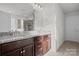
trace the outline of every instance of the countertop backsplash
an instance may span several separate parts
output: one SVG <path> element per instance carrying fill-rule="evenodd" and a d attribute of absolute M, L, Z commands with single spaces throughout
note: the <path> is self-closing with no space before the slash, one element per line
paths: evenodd
<path fill-rule="evenodd" d="M 0 32 L 0 37 L 7 36 L 12 36 L 14 34 L 11 32 Z"/>
<path fill-rule="evenodd" d="M 0 37 L 6 36 L 10 36 L 19 35 L 21 33 L 19 32 L 0 32 Z"/>
<path fill-rule="evenodd" d="M 0 32 L 0 37 L 10 36 L 14 36 L 18 35 L 29 34 L 33 32 L 30 31 L 26 31 L 18 32 L 20 31 L 17 31 L 13 32 Z M 33 33 L 33 34 L 34 34 L 35 33 Z"/>
<path fill-rule="evenodd" d="M 47 33 L 43 31 L 44 32 L 40 31 L 41 32 L 37 31 L 25 31 L 21 32 L 17 31 L 15 32 L 0 32 L 0 37 L 11 36 L 22 35 L 27 34 L 25 35 L 33 34 L 31 35 L 36 35 L 40 33 L 40 34 Z"/>

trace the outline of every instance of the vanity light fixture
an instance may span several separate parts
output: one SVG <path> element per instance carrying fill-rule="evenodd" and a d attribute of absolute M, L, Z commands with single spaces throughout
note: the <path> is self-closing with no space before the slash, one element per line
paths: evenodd
<path fill-rule="evenodd" d="M 33 3 L 33 9 L 38 10 L 43 8 L 39 5 L 41 4 L 35 3 Z"/>

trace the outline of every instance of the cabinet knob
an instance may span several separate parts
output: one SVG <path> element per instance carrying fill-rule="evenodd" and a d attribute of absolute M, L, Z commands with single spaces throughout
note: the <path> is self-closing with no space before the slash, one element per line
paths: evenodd
<path fill-rule="evenodd" d="M 24 53 L 27 51 L 23 50 Z"/>
<path fill-rule="evenodd" d="M 42 50 L 42 48 L 39 49 Z"/>
<path fill-rule="evenodd" d="M 24 53 L 22 51 L 19 53 Z"/>

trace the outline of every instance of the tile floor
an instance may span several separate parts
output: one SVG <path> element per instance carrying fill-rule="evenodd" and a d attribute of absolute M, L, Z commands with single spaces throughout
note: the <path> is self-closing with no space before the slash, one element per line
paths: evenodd
<path fill-rule="evenodd" d="M 52 50 L 46 53 L 45 56 L 79 56 L 79 43 L 70 41 L 65 41 L 62 45 L 57 52 L 53 52 Z"/>

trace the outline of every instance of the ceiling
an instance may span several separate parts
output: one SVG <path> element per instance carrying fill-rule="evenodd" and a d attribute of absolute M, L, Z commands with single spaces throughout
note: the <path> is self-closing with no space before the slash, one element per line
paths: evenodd
<path fill-rule="evenodd" d="M 67 14 L 75 12 L 79 12 L 79 3 L 56 3 L 60 6 L 61 10 L 65 13 L 63 14 Z M 40 5 L 43 7 L 49 7 L 53 6 L 54 3 L 41 3 Z"/>
<path fill-rule="evenodd" d="M 3 11 L 13 14 L 26 16 L 31 15 L 32 12 L 33 14 L 33 8 L 31 4 L 32 3 L 0 3 L 0 11 Z"/>
<path fill-rule="evenodd" d="M 34 3 L 0 3 L 0 11 L 3 11 L 13 14 L 25 16 L 31 15 L 33 12 L 33 8 L 32 4 Z M 59 5 L 65 14 L 73 12 L 79 11 L 79 3 L 59 3 Z M 54 4 L 49 4 L 45 3 L 47 4 L 38 4 L 41 5 L 43 7 L 47 6 L 46 7 L 49 5 L 50 6 Z"/>
<path fill-rule="evenodd" d="M 75 12 L 79 11 L 79 3 L 59 3 L 60 6 L 65 14 L 73 12 Z"/>

